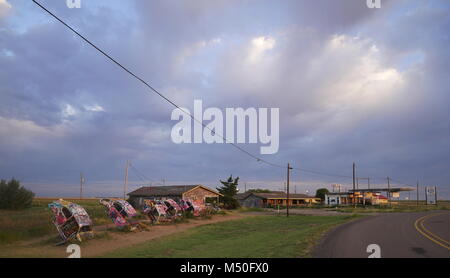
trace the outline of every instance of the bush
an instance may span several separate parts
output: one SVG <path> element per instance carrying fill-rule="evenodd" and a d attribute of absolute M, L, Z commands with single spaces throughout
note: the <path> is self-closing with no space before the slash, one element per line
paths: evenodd
<path fill-rule="evenodd" d="M 321 188 L 317 190 L 316 193 L 315 197 L 318 198 L 320 198 L 323 202 L 325 199 L 325 195 L 328 194 L 329 194 L 329 190 L 326 188 Z"/>
<path fill-rule="evenodd" d="M 7 182 L 4 180 L 0 180 L 0 209 L 8 209 L 17 210 L 26 208 L 31 207 L 34 195 L 36 195 L 32 191 L 28 190 L 22 186 L 20 186 L 20 181 L 13 179 Z"/>

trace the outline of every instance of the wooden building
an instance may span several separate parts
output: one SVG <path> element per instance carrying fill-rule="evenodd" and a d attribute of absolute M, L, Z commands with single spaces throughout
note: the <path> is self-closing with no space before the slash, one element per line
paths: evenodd
<path fill-rule="evenodd" d="M 208 187 L 201 185 L 176 185 L 174 186 L 158 186 L 142 187 L 138 189 L 127 194 L 129 197 L 129 201 L 132 205 L 136 207 L 140 207 L 144 204 L 144 200 L 159 200 L 172 199 L 176 201 L 183 199 L 185 199 L 197 202 L 218 202 L 218 198 L 223 195 Z"/>

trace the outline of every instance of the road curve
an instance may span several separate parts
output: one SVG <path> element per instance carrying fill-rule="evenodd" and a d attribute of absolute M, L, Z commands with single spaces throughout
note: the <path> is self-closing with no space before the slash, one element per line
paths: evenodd
<path fill-rule="evenodd" d="M 372 216 L 356 220 L 337 227 L 328 233 L 317 246 L 313 252 L 313 257 L 324 258 L 367 258 L 372 254 L 367 252 L 367 247 L 371 244 L 377 244 L 380 248 L 380 254 L 382 258 L 450 258 L 450 211 L 434 211 L 430 212 L 408 213 L 389 213 Z"/>

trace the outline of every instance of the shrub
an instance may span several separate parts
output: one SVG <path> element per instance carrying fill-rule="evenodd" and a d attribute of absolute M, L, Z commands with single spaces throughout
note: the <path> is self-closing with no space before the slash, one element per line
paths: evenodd
<path fill-rule="evenodd" d="M 329 194 L 329 190 L 326 188 L 321 188 L 317 190 L 316 193 L 315 197 L 318 198 L 320 198 L 323 202 L 325 199 L 325 195 L 328 194 Z"/>
<path fill-rule="evenodd" d="M 32 201 L 35 194 L 31 191 L 21 186 L 18 180 L 13 179 L 7 182 L 4 180 L 0 180 L 0 209 L 8 209 L 17 210 L 26 208 L 31 207 Z"/>

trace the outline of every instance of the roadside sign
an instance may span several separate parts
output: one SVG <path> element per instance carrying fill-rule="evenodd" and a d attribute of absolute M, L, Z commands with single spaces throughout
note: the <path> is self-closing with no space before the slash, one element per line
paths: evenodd
<path fill-rule="evenodd" d="M 426 204 L 429 205 L 436 205 L 437 203 L 437 196 L 436 187 L 434 186 L 429 186 L 425 187 L 426 200 Z"/>

